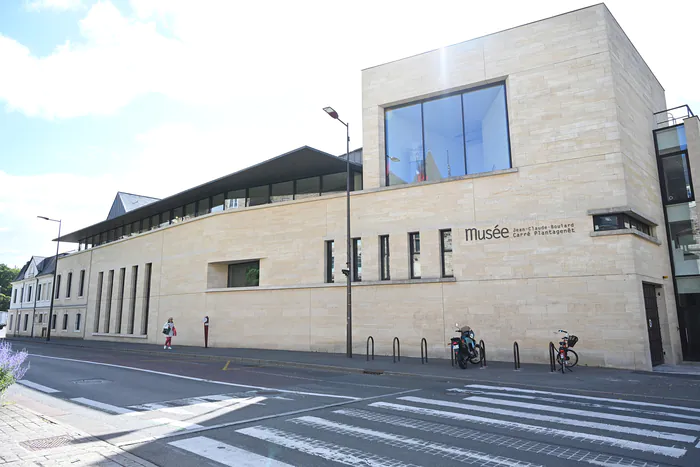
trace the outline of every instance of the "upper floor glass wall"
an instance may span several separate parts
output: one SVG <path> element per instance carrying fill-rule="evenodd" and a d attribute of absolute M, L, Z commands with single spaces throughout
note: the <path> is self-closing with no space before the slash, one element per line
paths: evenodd
<path fill-rule="evenodd" d="M 685 125 L 680 125 L 661 130 L 655 132 L 658 148 L 658 154 L 661 156 L 687 150 L 686 136 L 685 131 Z"/>
<path fill-rule="evenodd" d="M 425 181 L 435 181 L 457 176 L 507 169 L 511 167 L 505 84 L 495 85 L 386 110 L 385 115 L 386 185 L 395 185 Z"/>

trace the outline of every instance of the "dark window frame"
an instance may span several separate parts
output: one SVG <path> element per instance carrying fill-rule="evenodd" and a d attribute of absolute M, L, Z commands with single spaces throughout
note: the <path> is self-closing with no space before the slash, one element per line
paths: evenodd
<path fill-rule="evenodd" d="M 623 230 L 634 230 L 645 234 L 649 236 L 653 236 L 653 226 L 626 213 L 612 213 L 610 214 L 600 214 L 592 216 L 593 226 L 595 232 L 599 232 Z M 614 217 L 616 222 L 604 225 L 599 222 L 601 219 Z"/>
<path fill-rule="evenodd" d="M 420 264 L 421 249 L 420 246 L 420 232 L 409 232 L 409 265 L 410 279 L 420 279 L 422 275 L 416 275 L 415 270 L 415 265 L 414 256 L 418 257 L 417 263 Z M 418 247 L 416 252 L 416 243 Z"/>
<path fill-rule="evenodd" d="M 63 277 L 59 274 L 56 278 L 55 291 L 54 299 L 59 299 L 60 293 L 61 277 Z"/>
<path fill-rule="evenodd" d="M 81 325 L 81 313 L 76 313 L 75 318 L 74 332 L 78 332 L 82 329 L 80 329 Z"/>
<path fill-rule="evenodd" d="M 326 240 L 324 245 L 325 255 L 325 283 L 334 283 L 335 273 L 334 241 L 335 240 Z"/>
<path fill-rule="evenodd" d="M 352 282 L 361 282 L 362 280 L 361 270 L 358 267 L 358 260 L 359 258 L 360 268 L 361 268 L 362 242 L 361 236 L 356 238 L 352 238 Z"/>
<path fill-rule="evenodd" d="M 62 330 L 67 330 L 68 326 L 68 313 L 64 313 L 63 318 L 62 326 Z"/>
<path fill-rule="evenodd" d="M 70 298 L 71 293 L 72 281 L 72 272 L 68 272 L 66 287 L 66 291 L 65 298 Z"/>
<path fill-rule="evenodd" d="M 260 269 L 260 260 L 253 260 L 251 261 L 238 262 L 229 264 L 227 270 L 227 288 L 257 287 L 259 286 Z M 233 269 L 245 268 L 245 283 L 237 285 L 233 283 L 235 277 L 232 273 Z M 257 270 L 257 275 L 252 281 L 248 274 L 253 270 Z"/>
<path fill-rule="evenodd" d="M 84 296 L 84 292 L 85 276 L 86 271 L 87 270 L 83 269 L 80 271 L 79 282 L 79 293 L 78 297 L 82 297 Z"/>
<path fill-rule="evenodd" d="M 449 253 L 453 260 L 453 245 L 454 237 L 452 237 L 452 229 L 440 229 L 440 247 L 441 269 L 441 277 L 446 278 L 454 277 L 454 266 L 452 262 L 452 273 L 447 274 L 445 269 L 447 253 Z M 449 232 L 451 239 L 451 244 L 448 250 L 446 247 L 445 242 L 445 234 Z"/>
<path fill-rule="evenodd" d="M 391 276 L 390 271 L 390 248 L 389 235 L 379 235 L 380 251 L 380 280 L 390 280 Z"/>

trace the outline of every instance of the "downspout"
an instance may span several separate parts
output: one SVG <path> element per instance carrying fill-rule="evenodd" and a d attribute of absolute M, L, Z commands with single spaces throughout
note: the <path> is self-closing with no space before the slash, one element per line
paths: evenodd
<path fill-rule="evenodd" d="M 35 285 L 35 288 L 34 293 L 35 297 L 33 308 L 32 320 L 31 333 L 30 337 L 33 338 L 34 336 L 35 316 L 38 291 L 39 278 L 37 277 Z"/>

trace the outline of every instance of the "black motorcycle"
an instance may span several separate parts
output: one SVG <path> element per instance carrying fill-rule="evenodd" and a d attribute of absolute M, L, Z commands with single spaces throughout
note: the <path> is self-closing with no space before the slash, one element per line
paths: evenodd
<path fill-rule="evenodd" d="M 456 361 L 461 369 L 465 369 L 467 366 L 467 360 L 473 364 L 479 364 L 482 358 L 481 350 L 475 339 L 475 332 L 468 326 L 461 327 L 456 323 L 456 332 L 460 333 L 460 337 L 455 337 L 451 338 L 451 346 L 455 361 Z"/>

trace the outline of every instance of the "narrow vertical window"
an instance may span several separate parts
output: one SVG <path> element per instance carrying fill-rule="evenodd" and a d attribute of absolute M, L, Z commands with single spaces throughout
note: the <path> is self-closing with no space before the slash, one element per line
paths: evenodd
<path fill-rule="evenodd" d="M 99 328 L 101 309 L 102 294 L 103 282 L 103 272 L 99 272 L 98 276 L 97 287 L 95 311 L 94 332 L 97 333 L 99 332 Z"/>
<path fill-rule="evenodd" d="M 122 328 L 123 301 L 124 297 L 125 277 L 126 268 L 121 268 L 119 275 L 118 293 L 117 304 L 117 311 L 115 327 L 115 333 L 121 334 Z"/>
<path fill-rule="evenodd" d="M 441 230 L 440 234 L 441 238 L 441 242 L 440 246 L 441 250 L 441 267 L 442 277 L 453 277 L 452 246 L 452 233 L 451 229 L 449 230 Z"/>
<path fill-rule="evenodd" d="M 111 310 L 113 289 L 114 275 L 114 270 L 109 270 L 108 277 L 106 293 L 105 322 L 104 327 L 104 333 L 110 333 Z"/>
<path fill-rule="evenodd" d="M 61 279 L 61 275 L 58 275 L 56 279 L 55 290 L 55 299 L 57 299 L 59 298 L 60 290 Z"/>
<path fill-rule="evenodd" d="M 81 314 L 79 313 L 77 313 L 75 319 L 75 330 L 76 332 L 80 331 L 81 321 Z"/>
<path fill-rule="evenodd" d="M 32 301 L 32 288 L 31 284 L 28 288 L 27 301 L 30 302 Z"/>
<path fill-rule="evenodd" d="M 326 283 L 333 283 L 334 281 L 335 264 L 334 263 L 334 242 L 334 240 L 326 241 L 326 259 L 325 263 L 326 269 Z"/>
<path fill-rule="evenodd" d="M 138 274 L 138 266 L 132 266 L 131 289 L 131 297 L 129 314 L 127 324 L 127 334 L 134 334 L 134 326 L 136 303 L 137 282 Z"/>
<path fill-rule="evenodd" d="M 64 313 L 63 317 L 62 330 L 67 330 L 68 324 L 68 313 Z"/>
<path fill-rule="evenodd" d="M 420 234 L 416 232 L 409 234 L 410 263 L 410 277 L 413 279 L 417 279 L 421 277 L 420 250 Z"/>
<path fill-rule="evenodd" d="M 66 290 L 66 294 L 65 296 L 66 298 L 70 298 L 71 293 L 72 279 L 72 272 L 69 272 L 67 278 Z"/>
<path fill-rule="evenodd" d="M 353 280 L 358 282 L 362 280 L 362 243 L 361 238 L 352 239 L 352 264 Z"/>
<path fill-rule="evenodd" d="M 56 326 L 57 316 L 56 314 L 52 314 L 51 327 L 52 330 L 56 330 Z"/>
<path fill-rule="evenodd" d="M 28 327 L 28 322 L 29 314 L 25 314 L 24 317 L 23 331 L 27 331 Z"/>
<path fill-rule="evenodd" d="M 41 297 L 42 288 L 42 284 L 39 284 L 38 286 L 36 295 L 37 301 L 40 300 L 41 300 L 42 296 Z"/>
<path fill-rule="evenodd" d="M 85 270 L 81 270 L 80 274 L 79 283 L 79 297 L 83 297 L 84 295 L 84 290 L 85 274 Z"/>
<path fill-rule="evenodd" d="M 147 263 L 145 267 L 144 297 L 144 303 L 141 326 L 141 334 L 146 335 L 148 330 L 149 310 L 150 295 L 151 285 L 152 263 Z"/>
<path fill-rule="evenodd" d="M 13 328 L 13 321 L 14 315 L 10 315 L 9 326 L 9 330 L 12 330 Z"/>
<path fill-rule="evenodd" d="M 379 237 L 380 241 L 380 280 L 390 280 L 390 260 L 389 239 L 389 235 L 383 235 Z"/>
<path fill-rule="evenodd" d="M 13 303 L 16 303 L 17 297 L 17 289 L 13 290 Z"/>

